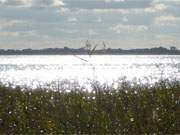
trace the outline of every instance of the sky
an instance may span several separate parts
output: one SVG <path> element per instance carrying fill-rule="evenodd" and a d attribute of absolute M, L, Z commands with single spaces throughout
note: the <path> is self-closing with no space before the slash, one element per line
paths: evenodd
<path fill-rule="evenodd" d="M 47 48 L 61 48 L 65 46 L 76 48 L 83 47 L 87 39 L 92 45 L 98 44 L 99 48 L 102 46 L 102 42 L 105 42 L 106 46 L 113 48 L 122 48 L 126 49 L 133 48 L 148 48 L 161 46 L 166 47 L 175 46 L 180 49 L 180 0 L 0 0 L 0 49 L 21 49 L 30 48 L 34 49 Z"/>

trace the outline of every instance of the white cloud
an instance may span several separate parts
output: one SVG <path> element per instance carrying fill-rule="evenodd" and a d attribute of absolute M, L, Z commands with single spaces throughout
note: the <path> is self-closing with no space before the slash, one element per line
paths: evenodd
<path fill-rule="evenodd" d="M 108 3 L 109 2 L 125 2 L 127 0 L 101 0 L 106 2 Z"/>
<path fill-rule="evenodd" d="M 0 4 L 8 6 L 19 7 L 44 7 L 59 6 L 63 6 L 65 5 L 63 1 L 64 0 L 0 0 Z"/>
<path fill-rule="evenodd" d="M 120 33 L 129 32 L 127 33 L 132 32 L 138 32 L 147 31 L 148 29 L 148 27 L 144 25 L 129 25 L 117 24 L 116 26 L 109 28 L 112 30 L 116 32 L 116 33 Z"/>
<path fill-rule="evenodd" d="M 28 27 L 32 25 L 32 23 L 28 21 L 24 20 L 13 20 L 1 19 L 0 22 L 0 29 L 13 27 L 22 26 L 27 26 Z"/>
<path fill-rule="evenodd" d="M 165 11 L 168 7 L 166 4 L 162 3 L 154 3 L 154 1 L 151 5 L 151 7 L 145 8 L 145 11 L 148 12 L 154 12 Z"/>
<path fill-rule="evenodd" d="M 53 5 L 56 6 L 64 6 L 65 5 L 63 1 L 61 0 L 53 0 Z"/>
<path fill-rule="evenodd" d="M 168 6 L 162 3 L 156 3 L 158 4 L 154 4 L 153 8 L 156 10 L 161 11 L 166 10 Z"/>
<path fill-rule="evenodd" d="M 180 0 L 153 0 L 153 2 L 180 2 Z"/>
<path fill-rule="evenodd" d="M 88 35 L 90 36 L 94 36 L 99 34 L 94 30 L 90 29 L 89 29 L 88 31 Z"/>
<path fill-rule="evenodd" d="M 127 17 L 123 17 L 122 20 L 124 22 L 128 22 L 128 18 Z"/>
<path fill-rule="evenodd" d="M 23 37 L 36 36 L 38 35 L 33 31 L 25 31 L 21 32 L 17 31 L 19 32 L 15 31 L 16 32 L 12 31 L 10 32 L 4 31 L 0 31 L 0 36 L 5 37 L 20 37 L 18 38 Z"/>
<path fill-rule="evenodd" d="M 23 6 L 28 7 L 32 5 L 32 0 L 1 0 L 0 4 L 2 4 L 8 6 L 22 7 Z"/>
<path fill-rule="evenodd" d="M 66 20 L 69 22 L 77 22 L 78 21 L 76 17 L 70 17 Z"/>
<path fill-rule="evenodd" d="M 76 29 L 62 29 L 64 28 L 58 30 L 64 33 L 70 34 L 74 34 L 78 32 L 78 30 Z"/>
<path fill-rule="evenodd" d="M 6 0 L 0 0 L 0 3 L 2 3 L 6 2 Z"/>
<path fill-rule="evenodd" d="M 96 22 L 101 23 L 103 22 L 102 18 L 100 16 L 96 21 Z"/>
<path fill-rule="evenodd" d="M 94 9 L 91 11 L 98 13 L 107 13 L 114 12 L 122 14 L 129 14 L 131 10 L 129 9 Z"/>
<path fill-rule="evenodd" d="M 172 15 L 168 15 L 166 16 L 160 16 L 155 18 L 155 20 L 154 20 L 156 25 L 173 25 L 178 23 L 179 21 L 180 23 L 180 17 L 176 17 Z"/>
<path fill-rule="evenodd" d="M 7 37 L 12 36 L 10 37 L 15 37 L 19 36 L 19 32 L 9 32 L 3 31 L 5 32 L 0 32 L 0 36 L 3 37 Z"/>

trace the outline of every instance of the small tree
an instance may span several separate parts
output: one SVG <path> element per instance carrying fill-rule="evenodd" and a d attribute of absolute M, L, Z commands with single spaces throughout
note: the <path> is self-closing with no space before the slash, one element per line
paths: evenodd
<path fill-rule="evenodd" d="M 173 51 L 177 50 L 177 48 L 173 46 L 172 47 L 171 45 L 170 50 Z"/>

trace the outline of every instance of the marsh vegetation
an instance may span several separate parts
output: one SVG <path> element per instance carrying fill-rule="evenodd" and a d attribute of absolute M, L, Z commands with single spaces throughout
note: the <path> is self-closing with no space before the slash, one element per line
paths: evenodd
<path fill-rule="evenodd" d="M 170 82 L 165 80 L 157 83 L 153 86 L 141 85 L 136 84 L 132 86 L 127 81 L 123 81 L 115 88 L 108 86 L 94 83 L 90 92 L 80 88 L 69 92 L 58 90 L 60 91 L 56 91 L 45 89 L 37 89 L 33 90 L 29 89 L 24 89 L 19 87 L 13 88 L 0 85 L 0 134 L 107 134 L 105 133 L 117 134 L 121 133 L 126 134 L 142 134 L 146 133 L 167 134 L 176 134 L 180 133 L 180 82 L 176 81 Z"/>

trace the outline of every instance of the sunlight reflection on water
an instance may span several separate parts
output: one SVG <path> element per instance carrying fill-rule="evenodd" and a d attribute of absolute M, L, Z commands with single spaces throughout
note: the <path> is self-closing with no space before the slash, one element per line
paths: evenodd
<path fill-rule="evenodd" d="M 180 79 L 180 56 L 170 56 L 166 55 L 156 56 L 148 56 L 150 55 L 142 56 L 131 55 L 111 56 L 82 56 L 78 56 L 88 61 L 88 63 L 75 57 L 71 55 L 65 56 L 56 55 L 46 56 L 39 56 L 35 55 L 33 56 L 0 56 L 0 81 L 6 84 L 10 83 L 14 85 L 26 86 L 28 87 L 35 88 L 39 85 L 49 84 L 53 82 L 59 82 L 64 80 L 68 80 L 76 85 L 78 81 L 81 86 L 85 85 L 85 86 L 89 85 L 92 80 L 100 81 L 98 82 L 103 83 L 111 84 L 115 81 L 125 76 L 127 80 L 132 81 L 136 80 L 142 83 L 148 83 L 152 84 L 156 82 L 161 79 Z"/>

